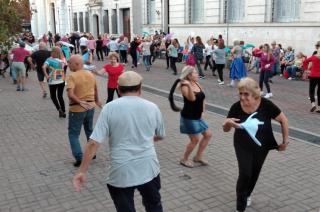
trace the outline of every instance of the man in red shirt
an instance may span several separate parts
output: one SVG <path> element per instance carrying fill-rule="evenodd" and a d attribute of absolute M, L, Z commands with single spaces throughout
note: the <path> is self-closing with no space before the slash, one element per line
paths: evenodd
<path fill-rule="evenodd" d="M 19 47 L 12 50 L 11 53 L 13 54 L 12 65 L 12 71 L 17 77 L 17 91 L 25 91 L 25 85 L 26 69 L 24 63 L 25 58 L 30 55 L 30 52 L 25 49 L 25 43 L 21 42 L 20 44 L 19 42 Z"/>

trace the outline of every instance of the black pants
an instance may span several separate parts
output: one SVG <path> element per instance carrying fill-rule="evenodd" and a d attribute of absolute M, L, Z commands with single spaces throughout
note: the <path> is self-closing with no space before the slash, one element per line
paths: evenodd
<path fill-rule="evenodd" d="M 137 53 L 135 52 L 133 53 L 132 51 L 130 54 L 132 58 L 132 63 L 134 67 L 137 67 Z"/>
<path fill-rule="evenodd" d="M 112 101 L 114 96 L 114 92 L 116 91 L 116 92 L 119 98 L 120 97 L 121 97 L 117 89 L 115 88 L 108 88 L 108 97 L 106 103 L 108 103 Z"/>
<path fill-rule="evenodd" d="M 103 53 L 104 51 L 105 56 L 109 56 L 108 55 L 110 51 L 108 47 L 106 46 L 101 47 L 103 48 Z"/>
<path fill-rule="evenodd" d="M 286 70 L 287 65 L 283 64 L 281 64 L 280 68 L 282 76 L 284 73 L 285 68 Z"/>
<path fill-rule="evenodd" d="M 259 86 L 262 92 L 263 88 L 263 83 L 264 83 L 267 89 L 268 94 L 269 93 L 271 92 L 269 82 L 269 78 L 271 74 L 271 71 L 263 70 L 260 71 L 259 82 Z"/>
<path fill-rule="evenodd" d="M 108 184 L 107 185 L 110 195 L 115 205 L 117 212 L 135 212 L 134 199 L 134 192 L 136 188 L 139 191 L 142 197 L 142 202 L 145 208 L 146 212 L 163 212 L 161 201 L 161 195 L 159 191 L 161 188 L 160 176 L 159 175 L 153 179 L 149 182 L 145 183 L 145 184 L 132 187 L 122 188 L 115 187 Z"/>
<path fill-rule="evenodd" d="M 169 60 L 170 62 L 170 58 L 167 52 L 166 51 L 165 57 L 166 55 L 166 60 L 167 68 L 168 70 L 170 66 L 171 68 L 170 64 Z"/>
<path fill-rule="evenodd" d="M 103 56 L 103 52 L 102 48 L 97 48 L 96 51 L 96 53 L 98 60 L 103 60 L 104 59 Z"/>
<path fill-rule="evenodd" d="M 177 59 L 177 57 L 170 57 L 170 66 L 174 73 L 177 73 L 176 63 Z"/>
<path fill-rule="evenodd" d="M 318 106 L 320 106 L 320 77 L 309 77 L 310 82 L 309 83 L 309 95 L 311 103 L 315 102 L 315 90 L 317 86 L 317 96 Z"/>
<path fill-rule="evenodd" d="M 127 50 L 120 50 L 120 62 L 123 63 L 127 63 Z"/>
<path fill-rule="evenodd" d="M 225 64 L 216 64 L 215 66 L 218 72 L 219 78 L 221 82 L 225 81 L 223 79 L 223 70 L 225 66 Z"/>
<path fill-rule="evenodd" d="M 213 66 L 210 61 L 211 59 L 211 55 L 207 55 L 206 58 L 205 67 L 204 65 L 204 70 L 207 70 L 208 65 L 212 70 L 213 68 Z"/>
<path fill-rule="evenodd" d="M 50 95 L 51 99 L 55 106 L 58 111 L 61 110 L 64 112 L 65 112 L 65 105 L 63 97 L 63 93 L 65 85 L 64 81 L 63 83 L 58 84 L 54 85 L 49 85 Z"/>
<path fill-rule="evenodd" d="M 247 203 L 247 199 L 251 194 L 255 186 L 259 176 L 260 172 L 269 151 L 259 147 L 255 149 L 248 149 L 243 147 L 238 144 L 235 144 L 235 150 L 239 168 L 239 174 L 236 187 L 237 203 L 237 211 L 244 211 L 246 207 Z"/>
<path fill-rule="evenodd" d="M 155 61 L 157 54 L 156 50 L 155 50 L 151 52 L 151 58 L 149 58 L 153 60 L 151 61 L 152 63 L 155 62 Z"/>

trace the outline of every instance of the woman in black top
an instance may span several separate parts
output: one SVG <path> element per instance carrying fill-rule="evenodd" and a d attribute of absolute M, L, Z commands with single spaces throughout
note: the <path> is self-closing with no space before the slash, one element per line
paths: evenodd
<path fill-rule="evenodd" d="M 133 62 L 132 68 L 137 67 L 137 60 L 138 62 L 137 53 L 137 47 L 140 45 L 137 38 L 133 38 L 135 39 L 130 43 L 130 54 L 132 58 L 132 64 Z"/>
<path fill-rule="evenodd" d="M 189 144 L 186 147 L 183 157 L 180 161 L 180 164 L 190 168 L 194 167 L 193 162 L 199 163 L 202 165 L 208 165 L 208 162 L 203 159 L 203 153 L 210 140 L 212 136 L 212 133 L 207 124 L 202 118 L 204 111 L 205 101 L 205 95 L 201 87 L 198 82 L 198 74 L 193 66 L 185 66 L 182 71 L 180 78 L 176 80 L 172 87 L 170 91 L 169 99 L 171 107 L 174 111 L 181 111 L 180 126 L 180 132 L 189 136 L 190 140 Z M 176 86 L 180 83 L 181 92 L 184 100 L 184 105 L 182 110 L 176 106 L 174 102 L 173 96 Z M 199 142 L 198 150 L 192 162 L 189 158 L 190 155 Z M 200 135 L 200 134 L 202 134 L 202 139 Z"/>
<path fill-rule="evenodd" d="M 103 47 L 103 42 L 100 35 L 99 35 L 97 40 L 96 41 L 96 54 L 99 61 L 101 61 L 99 60 L 103 61 L 103 49 L 102 45 Z"/>
<path fill-rule="evenodd" d="M 231 128 L 235 128 L 234 137 L 234 145 L 236 156 L 238 161 L 239 173 L 236 189 L 237 199 L 237 211 L 244 211 L 246 207 L 251 205 L 251 195 L 259 176 L 261 169 L 269 151 L 269 150 L 276 149 L 279 151 L 284 151 L 288 144 L 288 122 L 286 117 L 277 106 L 267 99 L 260 97 L 260 89 L 258 83 L 249 77 L 243 79 L 239 82 L 238 87 L 240 101 L 233 104 L 223 125 L 224 132 L 229 132 Z M 283 144 L 278 145 L 274 137 L 271 124 L 272 118 L 281 123 Z"/>

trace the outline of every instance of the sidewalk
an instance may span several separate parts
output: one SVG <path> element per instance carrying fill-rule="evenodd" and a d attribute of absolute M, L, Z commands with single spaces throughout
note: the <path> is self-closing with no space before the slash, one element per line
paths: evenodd
<path fill-rule="evenodd" d="M 96 160 L 91 163 L 88 174 L 88 180 L 86 186 L 78 193 L 74 192 L 71 181 L 76 170 L 72 165 L 73 159 L 71 155 L 67 135 L 67 119 L 58 119 L 58 114 L 49 98 L 42 99 L 36 79 L 35 72 L 32 72 L 28 83 L 29 92 L 16 92 L 13 85 L 6 79 L 0 79 L 0 134 L 0 212 L 25 212 L 54 212 L 115 211 L 104 181 L 106 174 L 105 165 L 109 162 L 107 144 L 99 150 Z M 143 93 L 144 97 L 156 103 L 165 117 L 167 136 L 165 140 L 156 143 L 156 148 L 161 166 L 162 198 L 165 212 L 230 212 L 235 210 L 235 186 L 238 171 L 232 141 L 233 133 L 223 133 L 221 127 L 224 117 L 208 113 L 206 118 L 213 132 L 213 138 L 206 151 L 206 156 L 211 165 L 207 167 L 185 168 L 179 165 L 178 161 L 187 142 L 187 137 L 179 133 L 179 114 L 172 112 L 166 99 L 147 93 Z M 320 156 L 320 151 L 319 147 L 299 141 L 291 141 L 288 151 L 281 153 L 273 151 L 268 157 L 253 195 L 253 205 L 246 211 L 251 212 L 318 212 L 320 208 L 320 168 L 319 164 Z M 100 97 L 102 101 L 106 101 L 105 79 L 99 77 L 99 85 Z M 141 199 L 137 192 L 135 201 L 138 212 L 144 211 L 141 203 Z M 101 110 L 97 108 L 95 119 Z M 280 135 L 276 134 L 277 140 L 281 141 Z M 82 145 L 85 141 L 82 133 Z"/>

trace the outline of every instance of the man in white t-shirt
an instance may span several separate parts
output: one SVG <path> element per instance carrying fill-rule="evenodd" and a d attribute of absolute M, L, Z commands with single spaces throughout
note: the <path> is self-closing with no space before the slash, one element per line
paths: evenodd
<path fill-rule="evenodd" d="M 84 34 L 79 40 L 80 47 L 85 46 L 87 47 L 87 38 Z"/>
<path fill-rule="evenodd" d="M 95 154 L 101 143 L 108 139 L 110 150 L 110 164 L 106 181 L 111 196 L 118 212 L 131 212 L 135 211 L 133 198 L 135 189 L 138 189 L 142 197 L 144 206 L 147 212 L 162 212 L 161 196 L 159 191 L 161 187 L 160 182 L 160 168 L 154 146 L 154 142 L 162 139 L 165 135 L 165 129 L 162 115 L 159 109 L 155 104 L 140 97 L 142 77 L 134 71 L 127 71 L 120 75 L 118 81 L 118 89 L 121 97 L 105 105 L 100 114 L 93 132 L 87 145 L 81 165 L 78 172 L 74 177 L 73 182 L 74 187 L 78 192 L 86 179 L 86 173 L 90 161 Z"/>

